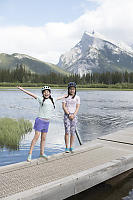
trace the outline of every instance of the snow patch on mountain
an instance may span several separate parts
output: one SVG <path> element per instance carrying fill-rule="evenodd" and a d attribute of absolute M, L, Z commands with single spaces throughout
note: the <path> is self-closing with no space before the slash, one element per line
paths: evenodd
<path fill-rule="evenodd" d="M 27 59 L 37 60 L 37 59 L 27 55 L 23 54 L 14 53 L 13 55 L 12 53 L 13 56 L 19 59 L 20 59 L 29 58 Z"/>

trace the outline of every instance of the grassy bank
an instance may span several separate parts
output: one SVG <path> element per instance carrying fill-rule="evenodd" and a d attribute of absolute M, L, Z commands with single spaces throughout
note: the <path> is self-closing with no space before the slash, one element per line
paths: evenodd
<path fill-rule="evenodd" d="M 95 84 L 77 84 L 78 88 L 81 89 L 107 89 L 105 90 L 113 89 L 124 90 L 122 89 L 129 90 L 133 90 L 133 83 L 125 83 L 109 84 L 111 85 L 105 84 L 97 84 L 93 83 Z M 67 88 L 67 84 L 52 84 L 36 83 L 11 83 L 4 82 L 0 83 L 0 89 L 15 88 L 16 88 L 17 85 L 21 85 L 22 87 L 33 88 L 40 88 L 45 85 L 48 85 L 53 88 Z"/>
<path fill-rule="evenodd" d="M 9 118 L 0 118 L 0 146 L 1 148 L 5 147 L 11 150 L 18 150 L 20 142 L 24 136 L 26 134 L 32 130 L 32 123 L 30 121 L 22 119 L 17 120 Z"/>

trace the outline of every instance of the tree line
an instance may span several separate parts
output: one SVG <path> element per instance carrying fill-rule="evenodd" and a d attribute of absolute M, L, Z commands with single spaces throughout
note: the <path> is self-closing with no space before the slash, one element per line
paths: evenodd
<path fill-rule="evenodd" d="M 133 72 L 130 72 L 130 73 L 126 71 L 124 72 L 112 72 L 96 73 L 96 72 L 91 74 L 89 73 L 85 75 L 81 76 L 76 74 L 66 75 L 58 74 L 54 73 L 46 74 L 40 74 L 32 73 L 31 71 L 27 71 L 24 65 L 18 65 L 17 66 L 14 70 L 4 69 L 0 69 L 0 82 L 4 82 L 15 83 L 15 82 L 20 83 L 38 83 L 57 84 L 66 84 L 71 81 L 75 81 L 78 84 L 83 84 L 81 85 L 88 84 L 98 84 L 100 83 L 110 85 L 110 84 L 125 83 L 133 83 Z"/>

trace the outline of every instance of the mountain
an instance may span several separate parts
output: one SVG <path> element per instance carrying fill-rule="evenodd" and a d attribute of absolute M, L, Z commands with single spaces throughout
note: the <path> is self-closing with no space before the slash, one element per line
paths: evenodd
<path fill-rule="evenodd" d="M 133 51 L 133 44 L 130 45 L 130 46 Z"/>
<path fill-rule="evenodd" d="M 89 72 L 91 73 L 94 72 L 104 72 L 108 71 L 112 72 L 113 71 L 124 71 L 126 70 L 130 72 L 133 71 L 133 50 L 129 47 L 125 45 L 116 44 L 113 42 L 107 39 L 103 36 L 94 33 L 92 34 L 85 32 L 82 37 L 81 41 L 77 44 L 68 52 L 61 56 L 59 60 L 58 66 L 63 69 L 72 73 L 80 74 L 81 76 Z"/>
<path fill-rule="evenodd" d="M 1 53 L 0 56 L 0 69 L 8 69 L 12 70 L 18 67 L 16 66 L 21 64 L 25 66 L 26 69 L 29 70 L 34 73 L 43 74 L 49 74 L 51 72 L 59 73 L 63 74 L 67 74 L 64 70 L 53 64 L 47 63 L 39 60 L 30 56 L 23 54 L 21 54 L 15 53 L 11 55 L 3 53 Z"/>

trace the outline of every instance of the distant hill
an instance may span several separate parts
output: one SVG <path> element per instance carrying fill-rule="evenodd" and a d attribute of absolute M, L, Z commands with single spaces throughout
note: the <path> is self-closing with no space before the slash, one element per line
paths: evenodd
<path fill-rule="evenodd" d="M 52 72 L 56 73 L 60 73 L 66 75 L 64 74 L 68 74 L 68 73 L 64 71 L 64 70 L 53 64 L 47 63 L 39 60 L 30 56 L 23 54 L 21 54 L 15 53 L 11 55 L 3 53 L 1 53 L 0 56 L 0 69 L 8 69 L 12 70 L 16 68 L 17 66 L 21 64 L 24 65 L 27 70 L 29 70 L 34 73 L 43 74 L 48 74 Z"/>
<path fill-rule="evenodd" d="M 77 44 L 69 51 L 62 55 L 61 56 L 58 65 L 60 68 L 72 73 L 80 74 L 81 76 L 89 72 L 91 73 L 96 72 L 100 73 L 110 71 L 110 72 L 117 71 L 122 72 L 127 70 L 129 72 L 133 72 L 133 45 L 132 48 L 125 45 L 124 46 L 116 44 L 97 33 L 90 34 L 90 33 L 85 32 L 82 37 L 81 41 Z"/>

